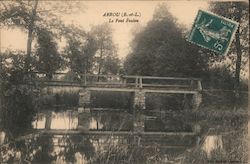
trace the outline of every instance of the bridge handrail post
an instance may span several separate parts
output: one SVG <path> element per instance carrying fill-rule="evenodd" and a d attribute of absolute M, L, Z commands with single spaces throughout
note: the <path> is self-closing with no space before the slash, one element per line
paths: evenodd
<path fill-rule="evenodd" d="M 139 88 L 142 88 L 143 86 L 142 81 L 142 77 L 140 77 L 139 80 Z"/>
<path fill-rule="evenodd" d="M 190 89 L 193 90 L 194 88 L 194 82 L 193 78 L 190 82 Z"/>
<path fill-rule="evenodd" d="M 125 75 L 120 75 L 120 79 L 123 85 L 126 86 L 127 82 L 127 79 L 123 76 Z"/>
<path fill-rule="evenodd" d="M 127 84 L 127 80 L 128 79 L 124 78 L 124 83 L 125 87 Z"/>
<path fill-rule="evenodd" d="M 87 84 L 87 80 L 86 73 L 84 73 L 84 83 L 85 87 Z"/>
<path fill-rule="evenodd" d="M 202 87 L 201 80 L 198 80 L 197 83 L 198 88 L 197 86 L 198 90 L 198 91 L 202 91 Z"/>
<path fill-rule="evenodd" d="M 138 86 L 138 77 L 136 77 L 135 82 L 135 88 L 139 87 Z"/>

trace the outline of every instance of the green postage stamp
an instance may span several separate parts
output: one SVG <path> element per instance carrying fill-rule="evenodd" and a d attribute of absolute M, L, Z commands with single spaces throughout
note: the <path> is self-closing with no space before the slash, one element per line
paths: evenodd
<path fill-rule="evenodd" d="M 196 44 L 204 48 L 206 48 L 216 52 L 220 54 L 226 54 L 228 50 L 233 39 L 233 37 L 238 27 L 238 23 L 229 19 L 216 15 L 216 14 L 205 11 L 199 10 L 191 31 L 187 38 L 188 41 L 192 43 Z"/>

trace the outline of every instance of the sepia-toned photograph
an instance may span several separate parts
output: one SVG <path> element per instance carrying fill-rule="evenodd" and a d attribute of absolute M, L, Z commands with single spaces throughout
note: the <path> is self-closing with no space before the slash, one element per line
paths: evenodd
<path fill-rule="evenodd" d="M 0 164 L 7 164 L 199 164 L 250 164 L 250 127 L 248 107 L 249 97 L 249 0 L 240 0 L 227 1 L 221 0 L 179 0 L 157 1 L 144 0 L 132 1 L 114 0 L 110 1 L 72 0 L 0 0 Z"/>

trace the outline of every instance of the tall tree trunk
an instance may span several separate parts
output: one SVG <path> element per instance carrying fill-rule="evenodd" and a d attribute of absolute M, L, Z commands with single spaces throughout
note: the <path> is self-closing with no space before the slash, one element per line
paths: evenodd
<path fill-rule="evenodd" d="M 234 85 L 235 95 L 236 103 L 238 104 L 239 97 L 240 83 L 240 75 L 241 67 L 242 53 L 240 39 L 240 24 L 236 32 L 235 39 L 236 39 L 235 42 L 236 52 L 237 56 L 236 61 L 235 78 Z M 241 21 L 242 10 L 240 7 L 239 10 L 237 14 L 236 15 L 236 21 L 240 23 Z"/>
<path fill-rule="evenodd" d="M 2 57 L 1 44 L 1 37 L 2 39 L 1 34 L 1 29 L 0 32 L 0 78 L 1 76 L 0 80 L 2 79 L 1 75 L 2 71 Z M 0 82 L 1 82 L 2 81 L 0 81 Z"/>
<path fill-rule="evenodd" d="M 238 100 L 239 96 L 240 84 L 240 79 L 241 63 L 242 53 L 241 49 L 239 33 L 239 27 L 236 33 L 236 39 L 235 43 L 237 56 L 236 63 L 235 78 L 234 86 L 235 92 L 235 96 Z"/>
<path fill-rule="evenodd" d="M 250 94 L 249 96 L 250 91 L 250 87 L 249 86 L 250 86 L 250 82 L 248 78 L 248 117 L 249 119 L 250 113 Z M 248 149 L 249 151 L 250 149 L 250 132 L 249 134 L 250 130 L 250 122 L 248 119 L 248 146 L 249 144 Z M 250 163 L 250 159 L 249 156 L 250 158 L 250 153 L 248 150 L 249 153 L 248 159 L 248 163 Z M 250 59 L 250 53 L 248 56 L 248 62 Z M 250 69 L 250 63 L 248 63 L 249 71 Z M 250 77 L 250 71 L 248 74 L 248 77 Z"/>
<path fill-rule="evenodd" d="M 30 22 L 28 26 L 28 33 L 27 48 L 27 55 L 25 64 L 25 68 L 28 73 L 30 70 L 31 54 L 32 42 L 33 38 L 34 24 L 37 11 L 38 1 L 39 0 L 35 0 L 34 8 L 32 9 L 32 13 Z"/>

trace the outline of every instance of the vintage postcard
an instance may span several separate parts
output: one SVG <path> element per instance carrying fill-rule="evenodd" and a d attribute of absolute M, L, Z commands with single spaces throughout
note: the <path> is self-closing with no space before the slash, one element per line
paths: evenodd
<path fill-rule="evenodd" d="M 114 0 L 110 1 L 32 0 L 1 0 L 0 5 L 0 163 L 42 164 L 187 164 L 250 163 L 249 142 L 248 88 L 249 74 L 249 1 L 199 1 L 195 0 L 183 1 L 124 1 Z"/>

